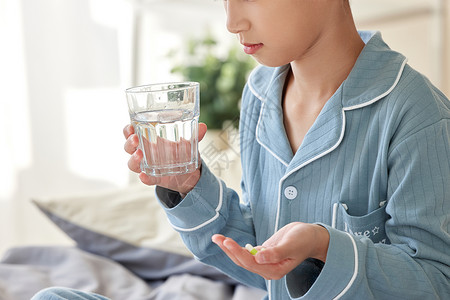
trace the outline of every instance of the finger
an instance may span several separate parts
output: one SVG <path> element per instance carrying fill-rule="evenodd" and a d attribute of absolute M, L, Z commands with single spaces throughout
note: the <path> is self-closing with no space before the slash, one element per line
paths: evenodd
<path fill-rule="evenodd" d="M 143 172 L 142 171 L 139 175 L 139 180 L 140 178 L 141 182 L 147 185 L 151 186 L 159 184 L 160 178 L 156 177 L 149 176 Z"/>
<path fill-rule="evenodd" d="M 279 261 L 276 255 L 273 255 L 273 248 L 268 249 L 264 248 L 266 249 L 262 251 L 257 251 L 259 252 L 255 255 L 255 259 L 257 263 L 262 264 L 271 264 L 279 262 Z"/>
<path fill-rule="evenodd" d="M 288 261 L 284 261 L 277 264 L 258 264 L 253 255 L 246 249 L 242 247 L 230 238 L 226 238 L 223 243 L 224 246 L 227 250 L 234 257 L 233 261 L 238 265 L 254 273 L 256 273 L 269 280 L 272 279 L 279 279 L 283 277 L 287 273 L 284 266 Z"/>
<path fill-rule="evenodd" d="M 141 173 L 140 164 L 143 157 L 142 151 L 139 149 L 137 149 L 131 156 L 129 160 L 128 161 L 128 168 L 132 171 L 136 173 Z"/>
<path fill-rule="evenodd" d="M 241 247 L 235 242 L 231 239 L 217 234 L 212 237 L 213 242 L 219 245 L 219 246 L 229 257 L 235 264 L 246 269 L 250 271 L 258 274 L 268 280 L 273 279 L 280 279 L 288 272 L 285 270 L 289 270 L 293 268 L 286 269 L 283 265 L 286 263 L 276 264 L 258 264 L 255 260 L 254 256 L 249 253 L 246 249 Z"/>
<path fill-rule="evenodd" d="M 199 123 L 199 141 L 201 141 L 204 137 L 206 133 L 207 129 L 207 125 L 204 123 Z"/>
<path fill-rule="evenodd" d="M 262 264 L 283 264 L 287 261 L 293 261 L 297 260 L 293 257 L 295 256 L 290 255 L 291 251 L 288 250 L 290 249 L 283 249 L 286 247 L 279 246 L 275 246 L 277 247 L 266 248 L 265 247 L 263 251 L 259 251 L 255 256 L 255 259 L 257 263 Z"/>
<path fill-rule="evenodd" d="M 240 262 L 235 256 L 224 244 L 224 242 L 227 238 L 221 235 L 214 235 L 213 238 L 213 242 L 217 244 L 226 255 L 237 265 L 242 267 L 241 263 Z"/>
<path fill-rule="evenodd" d="M 234 262 L 234 257 L 230 251 L 225 247 L 223 243 L 227 239 L 225 236 L 218 234 L 214 235 L 213 234 L 212 241 L 215 243 L 233 260 Z"/>
<path fill-rule="evenodd" d="M 124 127 L 123 132 L 123 133 L 126 139 L 132 134 L 134 134 L 134 127 L 130 124 L 128 124 Z"/>
<path fill-rule="evenodd" d="M 219 234 L 214 234 L 211 239 L 212 239 L 213 242 L 219 245 L 220 244 L 222 244 L 225 238 L 223 235 Z"/>
<path fill-rule="evenodd" d="M 127 153 L 132 154 L 136 151 L 139 143 L 139 140 L 136 134 L 131 134 L 127 139 L 124 146 L 124 149 Z"/>
<path fill-rule="evenodd" d="M 239 265 L 244 267 L 248 269 L 254 268 L 256 264 L 254 257 L 249 251 L 242 247 L 240 245 L 230 238 L 226 238 L 223 243 L 223 244 L 227 249 L 230 253 L 232 253 L 236 260 L 239 261 Z"/>

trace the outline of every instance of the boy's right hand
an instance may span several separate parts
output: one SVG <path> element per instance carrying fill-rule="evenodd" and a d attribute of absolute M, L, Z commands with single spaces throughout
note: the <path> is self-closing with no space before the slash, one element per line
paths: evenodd
<path fill-rule="evenodd" d="M 128 168 L 132 171 L 139 174 L 139 177 L 142 182 L 147 185 L 156 185 L 176 191 L 178 191 L 183 197 L 194 188 L 200 178 L 201 172 L 201 159 L 199 158 L 200 165 L 198 169 L 191 173 L 173 176 L 157 177 L 150 176 L 141 171 L 140 166 L 143 155 L 142 150 L 138 149 L 139 141 L 137 136 L 134 131 L 134 128 L 130 123 L 122 130 L 126 140 L 124 147 L 125 151 L 131 155 L 131 156 L 128 162 Z M 206 133 L 207 129 L 206 124 L 202 123 L 199 123 L 199 141 L 201 141 Z"/>

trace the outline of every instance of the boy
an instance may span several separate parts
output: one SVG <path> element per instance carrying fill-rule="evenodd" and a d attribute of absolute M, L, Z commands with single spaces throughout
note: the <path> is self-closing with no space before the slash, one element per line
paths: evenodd
<path fill-rule="evenodd" d="M 262 65 L 253 71 L 243 92 L 240 123 L 243 198 L 241 203 L 236 194 L 210 172 L 205 164 L 193 173 L 176 177 L 153 178 L 141 173 L 139 166 L 143 153 L 137 149 L 137 139 L 131 125 L 125 128 L 125 150 L 130 153 L 129 168 L 138 173 L 142 182 L 149 185 L 157 185 L 156 192 L 174 228 L 180 232 L 187 246 L 199 260 L 216 267 L 245 284 L 267 290 L 269 299 L 449 299 L 450 257 L 449 219 L 450 207 L 450 104 L 447 98 L 426 79 L 411 68 L 402 55 L 389 49 L 378 33 L 356 31 L 348 0 L 230 0 L 224 2 L 228 30 L 237 35 L 246 53 L 252 56 Z M 246 244 L 258 245 L 254 256 L 242 247 Z M 203 123 L 200 127 L 200 138 L 206 133 L 206 127 Z"/>

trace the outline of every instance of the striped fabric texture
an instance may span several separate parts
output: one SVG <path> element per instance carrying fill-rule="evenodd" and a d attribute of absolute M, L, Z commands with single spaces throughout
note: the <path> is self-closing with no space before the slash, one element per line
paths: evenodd
<path fill-rule="evenodd" d="M 242 170 L 242 200 L 204 165 L 199 183 L 177 207 L 165 209 L 171 224 L 180 232 L 185 243 L 199 260 L 215 266 L 244 283 L 268 290 L 270 299 L 450 299 L 450 166 L 450 101 L 424 77 L 409 66 L 405 57 L 389 48 L 377 32 L 360 32 L 366 45 L 349 76 L 327 102 L 296 153 L 292 153 L 284 128 L 281 101 L 284 82 L 290 66 L 271 68 L 261 66 L 253 70 L 243 94 L 240 122 L 240 139 Z M 220 233 L 231 237 L 241 244 L 260 245 L 284 225 L 297 221 L 322 224 L 330 232 L 330 243 L 326 262 L 318 275 L 316 265 L 304 262 L 281 280 L 268 281 L 233 264 L 211 241 L 212 234 Z"/>

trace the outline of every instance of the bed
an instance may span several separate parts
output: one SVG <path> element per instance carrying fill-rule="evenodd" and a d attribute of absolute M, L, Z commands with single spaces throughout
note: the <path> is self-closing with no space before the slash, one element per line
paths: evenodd
<path fill-rule="evenodd" d="M 94 194 L 59 198 L 33 199 L 33 203 L 60 229 L 75 242 L 75 246 L 36 246 L 18 247 L 9 249 L 0 260 L 0 300 L 28 300 L 38 291 L 49 286 L 59 286 L 73 288 L 102 294 L 114 300 L 142 300 L 146 299 L 169 300 L 185 299 L 234 300 L 263 299 L 267 292 L 240 284 L 214 268 L 195 260 L 183 244 L 180 237 L 170 226 L 163 211 L 155 199 L 153 189 L 141 184 L 136 184 L 122 189 Z"/>

